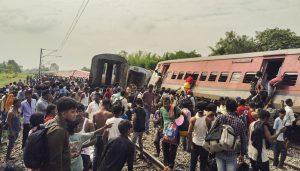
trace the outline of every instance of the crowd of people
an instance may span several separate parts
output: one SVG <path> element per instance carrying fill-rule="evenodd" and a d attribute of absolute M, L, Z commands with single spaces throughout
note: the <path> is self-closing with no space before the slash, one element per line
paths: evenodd
<path fill-rule="evenodd" d="M 28 170 L 39 171 L 87 171 L 91 169 L 95 171 L 121 171 L 126 162 L 129 171 L 133 170 L 133 166 L 137 159 L 136 143 L 138 140 L 140 160 L 144 158 L 143 148 L 144 140 L 144 134 L 151 134 L 150 129 L 154 129 L 154 140 L 153 145 L 156 150 L 155 156 L 160 156 L 162 151 L 165 170 L 169 171 L 173 169 L 175 165 L 177 150 L 179 146 L 190 155 L 190 171 L 196 170 L 198 161 L 201 171 L 210 170 L 229 171 L 246 168 L 250 162 L 252 170 L 269 171 L 269 162 L 266 149 L 274 148 L 274 166 L 282 168 L 287 154 L 287 149 L 294 125 L 297 120 L 293 112 L 293 102 L 290 98 L 285 100 L 285 106 L 276 111 L 270 104 L 264 104 L 260 79 L 261 74 L 258 72 L 250 91 L 251 96 L 245 100 L 239 97 L 233 99 L 226 97 L 214 101 L 202 98 L 195 98 L 191 90 L 186 91 L 174 90 L 158 86 L 149 85 L 138 91 L 133 84 L 123 88 L 117 84 L 103 88 L 90 88 L 85 80 L 74 80 L 49 77 L 41 81 L 29 81 L 27 85 L 21 82 L 9 84 L 1 90 L 0 98 L 1 112 L 0 143 L 3 142 L 2 131 L 8 129 L 8 143 L 5 160 L 9 162 L 14 160 L 12 153 L 20 133 L 22 130 L 22 146 L 24 153 L 24 163 Z M 223 125 L 227 125 L 231 129 L 236 139 L 237 146 L 230 150 L 211 151 L 208 136 L 225 129 Z M 38 136 L 43 136 L 45 142 L 44 152 L 38 148 L 32 148 Z M 37 159 L 28 154 L 35 154 L 42 153 L 47 155 L 45 160 L 33 163 Z M 150 126 L 153 120 L 153 128 Z"/>

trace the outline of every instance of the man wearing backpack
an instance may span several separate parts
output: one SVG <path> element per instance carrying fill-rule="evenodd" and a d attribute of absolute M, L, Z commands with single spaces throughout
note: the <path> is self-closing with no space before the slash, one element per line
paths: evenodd
<path fill-rule="evenodd" d="M 189 91 L 188 89 L 187 94 L 185 98 L 185 100 L 189 103 L 189 107 L 188 108 L 190 111 L 193 117 L 194 115 L 194 114 L 196 103 L 195 96 L 194 98 L 193 93 L 190 89 Z"/>
<path fill-rule="evenodd" d="M 241 150 L 237 153 L 239 153 L 239 161 L 243 163 L 243 157 L 246 153 L 246 149 L 247 145 L 246 144 L 247 138 L 246 136 L 247 134 L 245 125 L 241 119 L 239 119 L 236 113 L 237 107 L 238 106 L 236 101 L 232 99 L 228 99 L 226 102 L 226 108 L 228 115 L 219 115 L 217 118 L 215 123 L 212 128 L 213 129 L 223 125 L 228 125 L 232 127 L 234 131 L 235 136 L 240 138 L 241 144 Z M 216 153 L 216 159 L 217 163 L 218 171 L 231 171 L 236 170 L 236 161 L 237 157 L 235 151 L 222 151 Z"/>
<path fill-rule="evenodd" d="M 181 114 L 181 110 L 176 106 L 171 105 L 171 99 L 168 97 L 164 97 L 163 100 L 163 106 L 160 110 L 161 115 L 162 117 L 158 120 L 161 120 L 163 125 L 163 129 L 164 139 L 162 143 L 163 154 L 164 158 L 164 162 L 165 166 L 169 169 L 173 169 L 173 168 L 175 164 L 176 155 L 179 141 L 179 135 L 178 128 L 175 128 L 171 125 L 175 125 L 174 120 Z M 171 136 L 169 136 L 169 132 L 170 133 L 173 132 Z"/>
<path fill-rule="evenodd" d="M 269 171 L 269 159 L 267 153 L 267 148 L 268 150 L 271 146 L 271 142 L 272 144 L 282 132 L 283 133 L 286 129 L 285 127 L 281 127 L 275 134 L 271 133 L 273 132 L 272 127 L 268 124 L 269 116 L 270 118 L 270 113 L 266 111 L 261 109 L 258 113 L 258 120 L 256 121 L 251 123 L 249 127 L 249 137 L 248 154 L 250 159 L 251 165 L 254 171 Z"/>
<path fill-rule="evenodd" d="M 53 119 L 46 123 L 46 127 L 50 127 L 46 133 L 48 148 L 49 154 L 49 159 L 47 164 L 40 169 L 40 171 L 70 171 L 70 157 L 71 157 L 69 145 L 69 136 L 68 127 L 69 123 L 71 123 L 75 121 L 77 113 L 77 103 L 74 99 L 67 97 L 63 97 L 58 100 L 57 105 L 58 115 Z"/>

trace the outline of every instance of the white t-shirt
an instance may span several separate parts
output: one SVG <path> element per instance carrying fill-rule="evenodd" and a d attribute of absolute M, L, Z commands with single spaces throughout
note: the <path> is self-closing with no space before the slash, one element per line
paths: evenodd
<path fill-rule="evenodd" d="M 257 121 L 253 122 L 252 122 L 249 127 L 250 128 L 249 130 L 250 134 L 248 146 L 248 152 L 249 158 L 250 158 L 255 161 L 257 161 L 258 153 L 257 149 L 252 145 L 251 138 L 252 133 L 254 129 L 254 125 Z M 266 162 L 270 159 L 268 159 L 265 139 L 263 139 L 262 154 L 261 153 L 262 161 L 262 162 Z"/>
<path fill-rule="evenodd" d="M 279 118 L 281 117 L 277 117 L 274 122 L 273 130 L 274 128 L 276 131 L 276 133 L 280 131 L 280 129 L 284 127 L 284 124 L 282 119 Z M 281 133 L 277 138 L 278 141 L 284 141 L 283 133 Z"/>
<path fill-rule="evenodd" d="M 94 101 L 90 103 L 87 108 L 86 113 L 88 113 L 88 116 L 91 121 L 93 119 L 93 115 L 97 112 L 100 111 L 101 105 L 101 100 L 98 105 L 95 101 Z"/>
<path fill-rule="evenodd" d="M 85 97 L 81 99 L 81 102 L 84 106 L 88 106 L 89 98 L 89 94 L 85 94 Z"/>
<path fill-rule="evenodd" d="M 112 123 L 112 127 L 107 129 L 109 133 L 108 136 L 108 140 L 112 139 L 113 138 L 118 137 L 120 134 L 118 127 L 119 123 L 124 119 L 120 118 L 113 117 L 109 119 L 107 119 L 106 124 L 107 125 L 108 125 Z"/>
<path fill-rule="evenodd" d="M 207 117 L 205 116 L 199 117 L 197 112 L 196 116 L 195 114 L 196 120 L 194 125 L 193 138 L 192 140 L 193 142 L 194 143 L 199 146 L 203 146 L 205 142 L 205 138 L 208 130 L 205 119 Z"/>
<path fill-rule="evenodd" d="M 291 107 L 290 106 L 286 106 L 285 108 L 286 114 L 283 120 L 284 121 L 284 125 L 287 126 L 291 126 L 293 121 L 295 120 L 295 116 L 293 111 Z"/>

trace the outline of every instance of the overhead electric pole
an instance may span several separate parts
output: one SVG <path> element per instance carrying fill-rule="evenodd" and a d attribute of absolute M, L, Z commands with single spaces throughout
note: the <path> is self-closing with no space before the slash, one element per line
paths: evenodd
<path fill-rule="evenodd" d="M 42 58 L 49 56 L 56 57 L 61 57 L 63 56 L 51 55 L 54 53 L 58 51 L 59 50 L 55 50 L 45 49 L 41 48 L 40 53 L 40 57 L 39 66 L 38 77 L 40 81 L 41 77 L 42 64 L 43 66 L 42 62 L 43 64 Z M 50 51 L 48 54 L 43 55 L 43 50 Z"/>
<path fill-rule="evenodd" d="M 41 70 L 42 60 L 43 53 L 43 49 L 41 48 L 40 52 L 40 56 L 39 67 L 39 72 L 38 70 L 39 74 L 38 77 L 40 81 L 41 74 Z"/>

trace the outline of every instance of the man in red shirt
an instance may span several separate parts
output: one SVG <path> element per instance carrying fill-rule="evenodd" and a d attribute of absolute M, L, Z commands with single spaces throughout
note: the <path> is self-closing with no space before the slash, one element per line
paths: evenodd
<path fill-rule="evenodd" d="M 273 96 L 276 90 L 277 85 L 281 83 L 284 80 L 285 74 L 280 75 L 278 74 L 277 76 L 268 82 L 268 97 L 266 103 L 269 103 Z"/>
<path fill-rule="evenodd" d="M 285 75 L 284 74 L 280 75 L 276 75 L 278 76 L 269 81 L 268 86 L 268 95 L 269 97 L 272 96 L 274 89 L 277 85 L 283 81 Z"/>
<path fill-rule="evenodd" d="M 246 101 L 243 99 L 241 99 L 239 103 L 239 105 L 237 109 L 237 111 L 238 117 L 239 117 L 244 114 L 245 111 L 249 111 L 249 107 L 245 105 Z"/>

